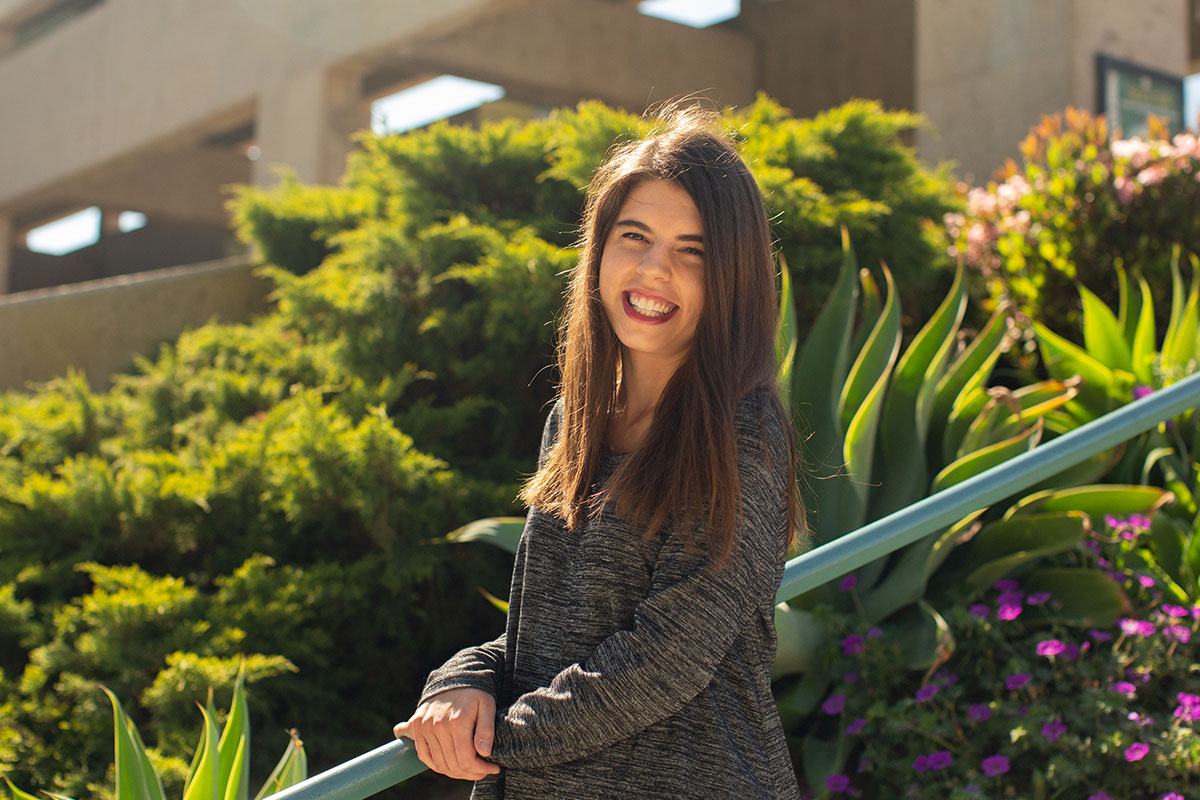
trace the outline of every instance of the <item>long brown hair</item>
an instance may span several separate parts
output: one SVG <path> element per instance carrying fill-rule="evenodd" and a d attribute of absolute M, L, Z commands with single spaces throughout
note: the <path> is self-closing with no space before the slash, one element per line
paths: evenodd
<path fill-rule="evenodd" d="M 740 508 L 734 411 L 746 392 L 764 387 L 783 420 L 789 420 L 778 399 L 774 343 L 778 314 L 773 251 L 763 199 L 752 174 L 718 126 L 715 113 L 696 106 L 675 106 L 658 115 L 658 132 L 618 147 L 595 175 L 589 187 L 581 240 L 581 257 L 572 274 L 560 331 L 557 357 L 563 412 L 557 441 L 520 494 L 526 504 L 563 518 L 571 528 L 610 500 L 618 513 L 651 536 L 669 522 L 690 528 L 703 524 L 707 531 L 707 545 L 719 566 L 731 550 Z M 644 440 L 595 494 L 590 490 L 604 452 L 607 429 L 616 411 L 621 348 L 601 302 L 598 285 L 602 252 L 618 213 L 630 192 L 644 180 L 668 181 L 688 192 L 700 213 L 704 239 L 704 303 L 690 350 L 664 389 Z M 789 546 L 804 514 L 795 490 L 795 462 L 790 423 L 784 422 L 787 450 Z"/>

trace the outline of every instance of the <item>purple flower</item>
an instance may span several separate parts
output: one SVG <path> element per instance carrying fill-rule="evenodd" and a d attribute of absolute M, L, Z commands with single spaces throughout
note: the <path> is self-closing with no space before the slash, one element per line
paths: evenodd
<path fill-rule="evenodd" d="M 883 629 L 877 626 L 872 626 L 874 627 L 869 628 L 865 636 L 869 639 L 878 638 L 883 636 Z"/>
<path fill-rule="evenodd" d="M 1065 648 L 1064 644 L 1060 640 L 1054 639 L 1040 641 L 1036 648 L 1037 655 L 1051 657 L 1062 653 Z"/>
<path fill-rule="evenodd" d="M 864 640 L 862 636 L 856 634 L 852 634 L 844 638 L 841 644 L 844 654 L 850 656 L 861 654 L 865 648 Z"/>
<path fill-rule="evenodd" d="M 1111 684 L 1109 688 L 1110 691 L 1120 694 L 1128 698 L 1133 698 L 1137 688 L 1131 683 L 1127 681 L 1118 681 Z"/>
<path fill-rule="evenodd" d="M 972 616 L 980 619 L 984 619 L 989 615 L 990 611 L 988 605 L 977 603 L 969 606 L 968 611 Z"/>
<path fill-rule="evenodd" d="M 1160 800 L 1185 800 L 1185 796 L 1176 792 L 1170 791 L 1165 793 L 1161 796 Z"/>
<path fill-rule="evenodd" d="M 1067 731 L 1066 725 L 1060 720 L 1056 719 L 1043 725 L 1041 729 L 1041 734 L 1051 741 L 1056 741 L 1061 735 Z"/>
<path fill-rule="evenodd" d="M 979 722 L 985 721 L 992 716 L 992 712 L 986 704 L 971 704 L 968 709 L 968 716 L 972 721 Z"/>
<path fill-rule="evenodd" d="M 1022 688 L 1028 684 L 1031 678 L 1030 674 L 1022 673 L 1017 673 L 1007 678 L 1005 684 L 1007 689 L 1012 690 L 1016 690 Z"/>
<path fill-rule="evenodd" d="M 861 732 L 865 727 L 867 721 L 863 718 L 858 718 L 847 726 L 846 731 L 848 734 L 855 735 Z"/>
<path fill-rule="evenodd" d="M 997 754 L 984 759 L 981 765 L 984 772 L 988 777 L 994 777 L 1005 773 L 1009 770 L 1010 764 L 1009 759 L 1002 755 Z"/>
<path fill-rule="evenodd" d="M 1088 800 L 1113 800 L 1113 798 L 1105 792 L 1102 791 L 1089 795 Z"/>
<path fill-rule="evenodd" d="M 1182 692 L 1177 694 L 1177 701 L 1186 706 L 1200 706 L 1200 695 Z"/>
<path fill-rule="evenodd" d="M 826 777 L 825 782 L 827 790 L 836 793 L 845 792 L 850 786 L 850 781 L 847 775 L 838 773 Z"/>
<path fill-rule="evenodd" d="M 1075 660 L 1079 657 L 1080 651 L 1080 647 L 1072 643 L 1067 643 L 1064 654 L 1064 658 L 1068 660 Z M 1083 645 L 1084 651 L 1090 647 L 1090 643 L 1086 642 Z"/>
<path fill-rule="evenodd" d="M 1190 639 L 1190 629 L 1182 625 L 1174 624 L 1166 627 L 1163 634 L 1168 638 L 1183 643 L 1187 643 Z"/>
<path fill-rule="evenodd" d="M 843 674 L 843 681 L 851 684 L 859 682 L 860 677 L 857 672 L 851 671 Z"/>
<path fill-rule="evenodd" d="M 1139 727 L 1145 727 L 1154 723 L 1154 718 L 1131 711 L 1126 718 L 1133 722 Z"/>
<path fill-rule="evenodd" d="M 846 702 L 846 694 L 838 693 L 830 696 L 823 704 L 822 707 L 823 712 L 831 716 L 839 714 L 844 710 Z"/>
<path fill-rule="evenodd" d="M 1002 605 L 998 607 L 997 615 L 1001 620 L 1010 621 L 1018 617 L 1022 611 L 1022 607 L 1019 605 Z"/>
<path fill-rule="evenodd" d="M 1189 616 L 1189 611 L 1184 607 L 1172 604 L 1164 604 L 1161 608 L 1162 612 L 1168 616 L 1175 618 L 1185 618 Z"/>
<path fill-rule="evenodd" d="M 1137 578 L 1139 584 L 1144 588 L 1150 588 L 1155 587 L 1156 583 L 1154 579 L 1148 576 L 1143 575 L 1139 575 Z"/>
<path fill-rule="evenodd" d="M 1140 760 L 1149 752 L 1149 746 L 1143 743 L 1135 742 L 1126 749 L 1124 753 L 1125 760 L 1128 762 L 1135 762 Z"/>
<path fill-rule="evenodd" d="M 1020 605 L 1024 598 L 1024 593 L 1019 591 L 1002 592 L 996 599 L 997 606 Z"/>
<path fill-rule="evenodd" d="M 929 762 L 929 757 L 923 754 L 918 756 L 917 756 L 912 765 L 913 770 L 917 772 L 924 772 L 930 769 Z"/>
<path fill-rule="evenodd" d="M 841 592 L 849 591 L 855 588 L 857 581 L 857 577 L 854 575 L 847 575 L 840 581 L 839 588 Z"/>
<path fill-rule="evenodd" d="M 928 758 L 928 762 L 929 769 L 938 770 L 946 768 L 952 763 L 953 759 L 949 752 L 944 750 L 932 753 Z"/>
<path fill-rule="evenodd" d="M 1111 514 L 1104 515 L 1104 521 L 1107 527 L 1114 530 L 1124 527 L 1124 523 L 1118 516 Z"/>
<path fill-rule="evenodd" d="M 1029 594 L 1026 598 L 1027 603 L 1034 606 L 1039 606 L 1050 600 L 1052 596 L 1050 592 L 1038 592 Z"/>
<path fill-rule="evenodd" d="M 1141 514 L 1131 514 L 1127 521 L 1129 525 L 1139 533 L 1148 531 L 1151 525 L 1151 521 L 1148 516 Z"/>
<path fill-rule="evenodd" d="M 940 685 L 944 688 L 948 688 L 956 684 L 959 678 L 957 674 L 952 672 L 947 672 L 944 670 L 940 670 L 933 676 L 935 680 L 940 681 Z"/>
<path fill-rule="evenodd" d="M 1012 579 L 1002 579 L 993 584 L 994 589 L 999 592 L 1016 591 L 1019 587 L 1018 582 Z"/>
<path fill-rule="evenodd" d="M 1154 393 L 1155 390 L 1151 387 L 1146 385 L 1138 384 L 1133 388 L 1133 396 L 1135 400 L 1144 398 Z"/>
<path fill-rule="evenodd" d="M 931 684 L 919 688 L 915 696 L 916 702 L 921 703 L 925 702 L 936 696 L 939 690 L 938 686 Z"/>
<path fill-rule="evenodd" d="M 1105 631 L 1094 629 L 1090 629 L 1088 632 L 1092 639 L 1098 642 L 1107 641 L 1112 639 L 1112 634 Z"/>
<path fill-rule="evenodd" d="M 1140 667 L 1136 668 L 1130 667 L 1125 669 L 1125 675 L 1129 680 L 1141 683 L 1147 683 L 1151 678 L 1151 669 L 1148 667 Z"/>
<path fill-rule="evenodd" d="M 1173 716 L 1181 719 L 1185 721 L 1195 721 L 1200 720 L 1200 696 L 1188 693 L 1181 692 L 1177 694 L 1177 699 L 1180 704 L 1174 711 Z"/>

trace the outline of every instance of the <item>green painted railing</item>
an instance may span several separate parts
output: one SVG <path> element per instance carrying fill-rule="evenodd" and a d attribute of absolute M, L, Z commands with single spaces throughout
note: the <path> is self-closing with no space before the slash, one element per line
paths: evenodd
<path fill-rule="evenodd" d="M 1105 415 L 1043 445 L 789 561 L 776 600 L 783 601 L 806 592 L 953 523 L 975 511 L 1029 487 L 1145 431 L 1200 404 L 1200 372 Z M 390 743 L 273 796 L 279 800 L 362 800 L 425 770 L 408 739 Z"/>

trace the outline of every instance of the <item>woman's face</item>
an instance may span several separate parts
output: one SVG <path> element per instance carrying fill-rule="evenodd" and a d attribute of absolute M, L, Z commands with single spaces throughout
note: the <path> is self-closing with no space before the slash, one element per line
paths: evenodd
<path fill-rule="evenodd" d="M 600 295 L 607 317 L 623 347 L 623 357 L 632 367 L 674 371 L 690 349 L 704 303 L 704 233 L 698 208 L 685 190 L 672 183 L 655 179 L 640 182 L 627 196 L 604 245 L 599 272 Z"/>

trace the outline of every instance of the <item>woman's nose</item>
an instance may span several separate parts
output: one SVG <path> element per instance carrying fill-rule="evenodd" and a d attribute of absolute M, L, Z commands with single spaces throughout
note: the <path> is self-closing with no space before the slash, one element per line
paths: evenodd
<path fill-rule="evenodd" d="M 663 248 L 656 245 L 648 248 L 638 266 L 638 271 L 649 277 L 665 277 L 669 275 L 669 253 Z"/>

